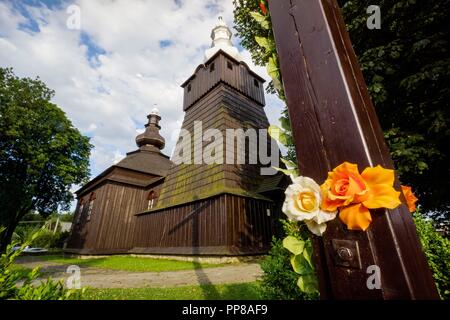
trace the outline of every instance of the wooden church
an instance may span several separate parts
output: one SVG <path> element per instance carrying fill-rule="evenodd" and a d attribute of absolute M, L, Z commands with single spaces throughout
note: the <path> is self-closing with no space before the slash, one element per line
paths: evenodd
<path fill-rule="evenodd" d="M 282 174 L 261 175 L 262 163 L 250 164 L 229 163 L 205 164 L 188 163 L 176 164 L 161 152 L 166 141 L 159 134 L 161 118 L 157 110 L 152 110 L 148 117 L 145 132 L 136 137 L 138 149 L 127 154 L 124 159 L 106 170 L 77 191 L 78 202 L 71 232 L 66 248 L 67 252 L 82 254 L 122 254 L 126 253 L 184 255 L 244 255 L 265 253 L 269 250 L 272 236 L 278 232 L 278 221 L 281 216 L 281 206 L 287 181 Z M 183 109 L 185 113 L 182 129 L 194 134 L 194 122 L 201 121 L 203 130 L 210 128 L 217 129 L 225 135 L 226 129 L 267 129 L 269 125 L 264 109 L 265 102 L 263 85 L 264 80 L 250 69 L 241 59 L 238 50 L 231 43 L 231 31 L 220 17 L 218 22 L 211 32 L 212 45 L 205 53 L 205 61 L 197 67 L 193 75 L 182 84 L 184 91 Z M 244 152 L 247 160 L 253 151 L 246 143 Z M 238 145 L 232 144 L 232 152 L 237 152 Z M 208 144 L 201 139 L 202 148 Z M 222 148 L 230 147 L 227 141 Z M 274 143 L 267 137 L 267 144 Z"/>

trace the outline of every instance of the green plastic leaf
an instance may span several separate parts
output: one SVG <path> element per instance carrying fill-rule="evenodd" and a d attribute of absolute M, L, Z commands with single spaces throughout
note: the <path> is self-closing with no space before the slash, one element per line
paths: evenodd
<path fill-rule="evenodd" d="M 267 71 L 269 75 L 274 81 L 274 85 L 275 85 L 275 81 L 280 81 L 280 73 L 277 61 L 275 56 L 271 56 L 273 57 L 269 57 L 267 67 Z"/>
<path fill-rule="evenodd" d="M 298 255 L 302 253 L 305 245 L 305 241 L 302 241 L 292 236 L 287 236 L 283 241 L 282 243 L 284 248 L 285 248 L 295 255 Z"/>
<path fill-rule="evenodd" d="M 281 126 L 281 128 L 288 131 L 291 131 L 291 125 L 289 119 L 286 117 L 283 117 L 279 118 L 279 119 Z"/>
<path fill-rule="evenodd" d="M 295 272 L 301 275 L 307 275 L 313 273 L 314 271 L 311 267 L 309 263 L 305 258 L 303 254 L 298 254 L 291 257 L 291 264 Z"/>
<path fill-rule="evenodd" d="M 304 247 L 303 254 L 304 258 L 307 260 L 311 268 L 314 269 L 314 265 L 312 261 L 312 255 L 313 251 L 312 248 L 312 244 L 310 240 L 307 240 Z"/>
<path fill-rule="evenodd" d="M 310 274 L 308 275 L 304 275 L 299 277 L 297 284 L 302 292 L 308 293 L 312 294 L 318 291 L 318 282 L 316 277 L 315 274 Z"/>
<path fill-rule="evenodd" d="M 287 145 L 289 141 L 289 137 L 286 134 L 282 129 L 275 125 L 270 125 L 268 129 L 268 132 L 271 137 L 272 138 L 283 145 Z"/>
<path fill-rule="evenodd" d="M 285 159 L 281 157 L 280 160 L 285 164 L 288 169 L 295 169 L 297 168 L 297 164 L 289 160 Z"/>
<path fill-rule="evenodd" d="M 273 169 L 278 171 L 281 172 L 286 175 L 291 176 L 297 177 L 298 176 L 298 172 L 297 169 L 285 169 L 277 167 L 272 167 Z"/>
<path fill-rule="evenodd" d="M 281 161 L 286 165 L 287 169 L 277 167 L 273 167 L 274 169 L 283 173 L 290 176 L 297 177 L 299 176 L 299 172 L 296 164 L 293 162 L 283 158 L 280 158 Z"/>
<path fill-rule="evenodd" d="M 257 12 L 250 12 L 250 14 L 255 20 L 255 21 L 259 23 L 261 27 L 265 29 L 269 29 L 270 27 L 268 19 L 263 15 Z"/>
<path fill-rule="evenodd" d="M 280 91 L 282 90 L 281 82 L 281 78 L 280 71 L 278 65 L 276 53 L 271 56 L 273 57 L 269 57 L 267 67 L 266 66 L 267 72 L 272 79 L 273 81 L 274 88 Z"/>
<path fill-rule="evenodd" d="M 271 39 L 263 37 L 257 36 L 255 36 L 255 39 L 259 46 L 263 47 L 267 52 L 271 52 L 275 51 L 275 45 L 274 43 Z"/>

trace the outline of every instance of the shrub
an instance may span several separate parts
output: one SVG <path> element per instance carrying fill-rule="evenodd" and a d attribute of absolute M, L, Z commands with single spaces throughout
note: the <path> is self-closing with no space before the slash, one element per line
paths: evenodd
<path fill-rule="evenodd" d="M 39 232 L 33 235 L 29 241 L 25 241 L 18 250 L 12 250 L 18 243 L 14 241 L 8 245 L 5 252 L 0 257 L 0 300 L 10 299 L 29 300 L 53 300 L 80 299 L 85 290 L 72 290 L 64 287 L 63 280 L 55 281 L 49 278 L 45 282 L 41 281 L 38 285 L 34 283 L 39 276 L 39 267 L 37 267 L 30 272 L 24 274 L 23 270 L 14 266 L 14 261 L 21 253 L 23 249 L 39 236 Z M 17 284 L 22 280 L 24 280 L 21 286 Z M 4 231 L 0 227 L 0 234 Z"/>
<path fill-rule="evenodd" d="M 290 253 L 284 248 L 280 239 L 273 238 L 272 243 L 272 247 L 268 255 L 261 264 L 261 267 L 264 273 L 261 283 L 262 294 L 264 299 L 275 300 L 304 300 L 304 295 L 297 285 L 298 274 L 294 272 L 290 264 Z"/>
<path fill-rule="evenodd" d="M 292 268 L 290 260 L 291 254 L 288 250 L 284 248 L 280 239 L 273 238 L 272 243 L 272 248 L 267 256 L 261 264 L 261 267 L 264 273 L 260 285 L 262 292 L 263 299 L 276 300 L 309 300 L 319 298 L 315 295 L 305 293 L 300 290 L 297 284 L 299 276 Z M 287 235 L 291 235 L 303 239 L 305 238 L 305 233 L 298 230 L 298 224 L 282 220 L 284 233 Z"/>
<path fill-rule="evenodd" d="M 437 288 L 441 298 L 446 300 L 450 300 L 450 240 L 443 237 L 436 231 L 431 221 L 425 219 L 418 211 L 414 216 L 414 219 L 418 233 L 419 238 L 428 261 L 428 263 L 432 271 Z"/>
<path fill-rule="evenodd" d="M 39 236 L 35 238 L 35 240 L 31 242 L 31 246 L 34 247 L 44 248 L 48 249 L 52 247 L 56 237 L 56 234 L 53 234 L 53 232 L 47 229 L 43 229 L 39 234 Z"/>
<path fill-rule="evenodd" d="M 30 241 L 30 247 L 51 248 L 63 248 L 64 243 L 69 235 L 69 231 L 62 232 L 58 231 L 54 234 L 52 230 L 37 228 L 34 226 L 19 226 L 16 230 L 13 236 L 13 240 L 19 243 L 23 243 L 29 240 L 34 234 L 38 232 L 40 234 L 32 241 Z"/>

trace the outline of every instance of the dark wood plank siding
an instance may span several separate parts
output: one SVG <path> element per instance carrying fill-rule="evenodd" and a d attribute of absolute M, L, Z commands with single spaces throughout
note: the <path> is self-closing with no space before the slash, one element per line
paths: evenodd
<path fill-rule="evenodd" d="M 137 216 L 137 224 L 136 235 L 134 242 L 136 247 L 130 252 L 141 253 L 186 254 L 211 254 L 223 255 L 246 254 L 265 253 L 269 249 L 272 233 L 273 215 L 267 216 L 267 209 L 274 210 L 271 202 L 228 194 L 218 196 L 184 205 Z"/>
<path fill-rule="evenodd" d="M 90 220 L 87 220 L 89 204 L 89 198 L 91 193 L 86 194 L 79 200 L 74 221 L 75 221 L 67 247 L 70 249 L 82 249 L 87 252 L 125 252 L 134 246 L 133 239 L 136 232 L 136 213 L 147 209 L 148 201 L 148 194 L 150 190 L 154 190 L 158 193 L 161 185 L 151 188 L 144 188 L 110 181 L 93 190 L 96 196 L 93 207 Z M 85 202 L 83 212 L 79 211 L 81 200 Z"/>
<path fill-rule="evenodd" d="M 252 72 L 245 63 L 239 62 L 225 54 L 218 54 L 206 63 L 198 66 L 193 76 L 183 84 L 184 90 L 184 98 L 183 109 L 186 110 L 199 100 L 222 81 L 231 86 L 247 97 L 252 99 L 260 105 L 265 105 L 263 82 L 265 82 L 257 75 Z M 210 71 L 210 67 L 214 63 L 214 71 Z M 232 69 L 228 69 L 228 63 L 231 63 Z"/>
<path fill-rule="evenodd" d="M 230 210 L 228 213 L 229 229 L 229 233 L 232 237 L 232 251 L 240 251 L 244 250 L 248 253 L 257 252 L 265 252 L 269 248 L 272 235 L 271 229 L 273 212 L 273 203 L 262 201 L 250 198 L 241 197 L 232 195 L 226 195 L 227 201 L 231 203 Z M 267 210 L 270 210 L 271 216 L 267 216 Z"/>
<path fill-rule="evenodd" d="M 202 201 L 195 202 L 181 206 L 169 208 L 164 210 L 143 215 L 137 216 L 137 224 L 140 226 L 134 241 L 137 248 L 148 248 L 150 251 L 155 248 L 169 248 L 180 247 L 187 251 L 186 247 L 190 247 L 192 252 L 185 253 L 197 253 L 196 251 L 199 247 L 224 246 L 222 235 L 226 232 L 226 225 L 220 207 L 220 196 Z M 152 233 L 147 231 L 152 229 Z"/>

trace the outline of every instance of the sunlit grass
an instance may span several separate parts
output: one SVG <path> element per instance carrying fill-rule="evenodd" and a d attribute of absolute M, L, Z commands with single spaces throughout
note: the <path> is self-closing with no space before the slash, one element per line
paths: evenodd
<path fill-rule="evenodd" d="M 86 300 L 259 300 L 261 298 L 258 282 L 252 282 L 250 283 L 227 284 L 219 285 L 205 285 L 185 286 L 165 288 L 147 288 L 107 289 L 87 289 L 82 298 Z"/>
<path fill-rule="evenodd" d="M 141 272 L 161 272 L 166 271 L 189 270 L 203 268 L 207 268 L 223 266 L 223 264 L 212 264 L 174 260 L 146 258 L 126 256 L 114 256 L 102 258 L 81 259 L 65 257 L 61 255 L 50 255 L 40 257 L 44 260 L 64 264 L 108 269 Z"/>

